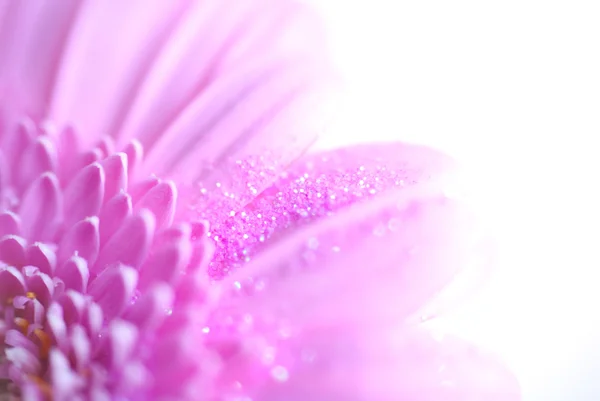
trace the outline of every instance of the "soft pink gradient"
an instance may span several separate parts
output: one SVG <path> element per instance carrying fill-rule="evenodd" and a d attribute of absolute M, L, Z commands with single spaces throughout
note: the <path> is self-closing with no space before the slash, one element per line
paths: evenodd
<path fill-rule="evenodd" d="M 518 383 L 498 361 L 460 340 L 446 337 L 414 322 L 414 318 L 471 260 L 478 260 L 484 236 L 467 206 L 443 194 L 455 174 L 453 161 L 430 149 L 399 143 L 361 146 L 298 158 L 319 133 L 323 87 L 330 81 L 319 19 L 301 2 L 265 0 L 248 3 L 215 1 L 137 2 L 65 1 L 57 5 L 39 1 L 0 3 L 0 124 L 0 395 L 25 400 L 306 400 L 479 400 L 510 401 L 519 399 Z"/>

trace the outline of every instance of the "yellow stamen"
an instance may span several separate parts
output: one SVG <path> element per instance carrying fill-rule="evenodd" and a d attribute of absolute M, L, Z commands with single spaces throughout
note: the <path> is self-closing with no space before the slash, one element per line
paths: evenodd
<path fill-rule="evenodd" d="M 40 390 L 45 397 L 46 399 L 50 400 L 53 398 L 52 393 L 52 388 L 50 384 L 46 381 L 40 377 L 35 375 L 28 375 L 28 378 L 36 385 L 37 385 Z"/>
<path fill-rule="evenodd" d="M 26 293 L 26 297 L 32 300 L 36 298 L 36 294 L 33 292 L 30 291 Z"/>
<path fill-rule="evenodd" d="M 41 358 L 43 358 L 44 359 L 48 357 L 51 345 L 51 340 L 48 334 L 41 329 L 40 328 L 36 328 L 33 332 L 33 333 L 39 340 L 41 345 L 40 346 L 40 352 Z"/>
<path fill-rule="evenodd" d="M 29 327 L 29 323 L 26 319 L 18 317 L 17 316 L 14 320 L 15 325 L 16 325 L 20 332 L 24 334 L 25 335 L 27 335 L 27 331 Z"/>

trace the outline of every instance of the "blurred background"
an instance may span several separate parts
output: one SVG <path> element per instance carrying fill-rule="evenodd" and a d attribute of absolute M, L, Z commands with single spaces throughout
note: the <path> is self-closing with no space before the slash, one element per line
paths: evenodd
<path fill-rule="evenodd" d="M 501 251 L 497 274 L 473 301 L 442 321 L 445 327 L 497 352 L 519 377 L 524 390 L 524 401 L 600 401 L 600 244 L 599 181 L 600 120 L 600 7 L 595 1 L 395 1 L 375 0 L 363 1 L 313 0 L 326 16 L 332 49 L 345 81 L 344 101 L 325 137 L 318 145 L 321 149 L 370 140 L 402 140 L 433 145 L 456 157 L 468 170 L 469 196 L 494 226 Z"/>

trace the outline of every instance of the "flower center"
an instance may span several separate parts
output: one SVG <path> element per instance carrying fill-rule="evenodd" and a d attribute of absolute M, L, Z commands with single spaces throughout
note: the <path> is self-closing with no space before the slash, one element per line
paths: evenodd
<path fill-rule="evenodd" d="M 71 130 L 51 131 L 25 120 L 16 129 L 0 132 L 0 162 L 4 163 L 0 183 L 0 299 L 4 300 L 0 305 L 0 393 L 20 397 L 24 388 L 32 389 L 47 399 L 89 398 L 92 386 L 99 387 L 108 394 L 123 392 L 124 399 L 146 387 L 148 382 L 120 383 L 127 369 L 138 369 L 137 378 L 154 363 L 152 356 L 155 348 L 144 335 L 145 327 L 174 325 L 162 321 L 171 318 L 164 310 L 175 310 L 175 294 L 198 293 L 198 283 L 191 279 L 210 255 L 205 246 L 206 236 L 193 236 L 199 231 L 188 224 L 172 225 L 176 205 L 177 191 L 173 183 L 153 177 L 132 183 L 131 174 L 141 161 L 141 144 L 133 142 L 117 153 L 110 137 L 103 139 L 90 151 L 77 149 L 77 135 Z"/>

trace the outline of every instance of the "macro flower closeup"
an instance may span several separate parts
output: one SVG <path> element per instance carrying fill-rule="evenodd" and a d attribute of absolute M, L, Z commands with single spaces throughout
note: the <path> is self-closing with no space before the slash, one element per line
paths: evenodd
<path fill-rule="evenodd" d="M 327 49 L 320 18 L 305 2 L 291 0 L 215 1 L 4 1 L 0 1 L 0 320 L 0 400 L 161 400 L 298 401 L 302 400 L 511 401 L 519 399 L 518 383 L 498 360 L 461 340 L 430 329 L 417 317 L 464 268 L 486 269 L 485 233 L 468 206 L 446 194 L 457 173 L 453 160 L 429 148 L 402 143 L 368 144 L 323 152 L 305 152 L 323 130 L 321 112 L 329 84 L 335 80 L 327 61 Z"/>

